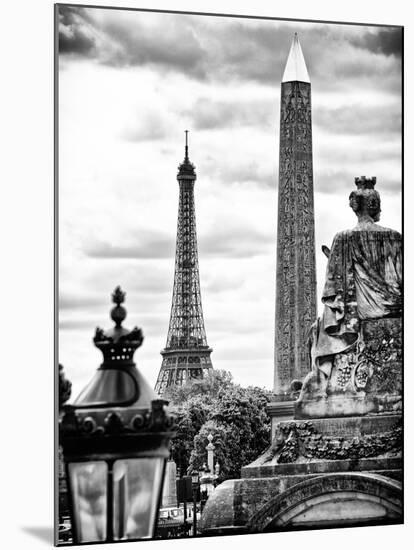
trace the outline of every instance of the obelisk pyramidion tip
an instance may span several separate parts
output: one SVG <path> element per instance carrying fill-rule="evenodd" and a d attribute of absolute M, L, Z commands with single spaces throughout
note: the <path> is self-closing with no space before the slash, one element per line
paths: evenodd
<path fill-rule="evenodd" d="M 306 65 L 303 54 L 298 37 L 297 33 L 295 33 L 292 43 L 282 79 L 282 82 L 298 81 L 310 83 L 310 80 Z"/>

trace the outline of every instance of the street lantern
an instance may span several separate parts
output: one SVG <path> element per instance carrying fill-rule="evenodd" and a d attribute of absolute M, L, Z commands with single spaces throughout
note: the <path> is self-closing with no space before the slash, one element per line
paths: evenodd
<path fill-rule="evenodd" d="M 197 536 L 197 500 L 199 489 L 199 484 L 200 478 L 198 470 L 193 469 L 191 472 L 192 487 L 193 497 L 193 537 Z"/>
<path fill-rule="evenodd" d="M 206 500 L 214 491 L 216 479 L 216 475 L 208 469 L 204 470 L 200 478 L 200 491 L 203 495 Z"/>
<path fill-rule="evenodd" d="M 60 425 L 60 434 L 71 501 L 71 512 L 74 543 L 105 542 L 154 538 L 166 461 L 169 455 L 169 442 L 172 436 L 173 420 L 165 410 L 166 401 L 160 400 L 137 369 L 133 360 L 134 353 L 143 341 L 142 331 L 136 327 L 130 331 L 121 325 L 127 314 L 122 304 L 126 294 L 118 286 L 111 297 L 115 305 L 111 311 L 111 317 L 116 326 L 107 331 L 97 328 L 93 341 L 103 354 L 103 362 L 90 382 L 71 405 L 65 405 Z"/>
<path fill-rule="evenodd" d="M 193 489 L 195 487 L 198 487 L 199 481 L 199 471 L 197 470 L 192 470 L 191 475 Z"/>

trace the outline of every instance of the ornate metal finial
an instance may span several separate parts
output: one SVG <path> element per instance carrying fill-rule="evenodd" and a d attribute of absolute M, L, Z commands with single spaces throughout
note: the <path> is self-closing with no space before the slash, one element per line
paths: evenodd
<path fill-rule="evenodd" d="M 210 443 L 211 443 L 213 439 L 213 436 L 210 432 L 207 437 L 207 438 L 209 442 Z"/>
<path fill-rule="evenodd" d="M 111 313 L 111 318 L 115 323 L 117 328 L 121 327 L 122 322 L 125 320 L 127 313 L 126 309 L 122 306 L 120 304 L 124 302 L 126 293 L 122 291 L 120 286 L 117 286 L 112 294 L 112 301 L 116 304 L 114 308 L 112 308 Z"/>
<path fill-rule="evenodd" d="M 111 296 L 112 296 L 112 300 L 115 304 L 119 305 L 125 301 L 126 292 L 125 294 L 124 290 L 123 292 L 120 286 L 118 285 L 115 289 Z"/>
<path fill-rule="evenodd" d="M 134 327 L 131 331 L 121 325 L 127 315 L 126 309 L 121 305 L 125 300 L 126 293 L 122 290 L 120 286 L 117 286 L 111 295 L 112 300 L 115 305 L 111 310 L 110 315 L 116 326 L 106 331 L 97 326 L 93 341 L 95 345 L 101 350 L 104 356 L 104 364 L 117 365 L 121 363 L 124 365 L 133 365 L 133 355 L 137 348 L 141 346 L 144 337 L 141 329 Z"/>
<path fill-rule="evenodd" d="M 358 189 L 364 190 L 365 189 L 374 189 L 374 187 L 376 183 L 376 177 L 366 178 L 368 177 L 362 176 L 360 177 L 356 177 L 355 179 L 355 183 Z"/>

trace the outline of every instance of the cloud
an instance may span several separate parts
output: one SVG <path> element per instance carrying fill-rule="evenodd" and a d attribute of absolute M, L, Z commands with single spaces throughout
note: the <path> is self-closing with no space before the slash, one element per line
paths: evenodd
<path fill-rule="evenodd" d="M 120 260 L 116 258 L 112 261 L 106 259 L 88 259 L 84 258 L 81 260 L 83 268 L 81 274 L 74 269 L 73 273 L 78 274 L 77 287 L 81 288 L 81 294 L 85 296 L 99 296 L 101 306 L 110 303 L 110 295 L 116 286 L 120 285 L 127 295 L 126 302 L 148 300 L 148 304 L 152 304 L 151 311 L 158 305 L 158 298 L 162 300 L 166 298 L 162 294 L 171 291 L 174 271 L 174 256 L 171 256 L 171 262 L 161 262 L 157 259 L 140 262 L 134 260 Z M 67 297 L 67 301 L 72 300 L 77 296 L 73 290 L 64 292 Z"/>
<path fill-rule="evenodd" d="M 92 296 L 89 294 L 84 296 L 76 295 L 65 293 L 61 293 L 59 297 L 59 310 L 63 310 L 70 309 L 68 310 L 78 309 L 89 308 L 102 305 L 102 296 Z"/>
<path fill-rule="evenodd" d="M 391 27 L 382 29 L 375 32 L 370 31 L 366 33 L 351 39 L 351 43 L 360 48 L 366 49 L 376 54 L 382 54 L 388 56 L 393 55 L 400 58 L 402 54 L 402 27 Z"/>
<path fill-rule="evenodd" d="M 89 319 L 63 319 L 59 321 L 59 330 L 79 331 L 78 330 L 86 332 L 88 329 L 91 334 L 91 341 L 94 334 L 95 328 L 98 326 L 108 330 L 113 323 L 104 317 L 92 317 Z M 138 311 L 135 316 L 138 318 L 138 325 L 149 331 L 150 334 L 154 332 L 164 331 L 166 323 L 168 323 L 168 314 L 140 314 Z M 131 328 L 136 323 L 131 323 L 129 319 L 124 322 L 126 328 Z"/>
<path fill-rule="evenodd" d="M 269 242 L 274 242 L 270 237 L 260 233 L 253 228 L 245 225 L 223 222 L 218 224 L 206 234 L 197 235 L 199 253 L 205 257 L 214 257 L 243 258 L 257 255 L 264 252 Z M 109 242 L 99 242 L 89 245 L 85 254 L 90 258 L 108 260 L 153 260 L 166 259 L 173 261 L 175 254 L 175 241 L 174 236 L 154 231 L 144 230 L 136 234 L 135 244 L 125 245 L 113 244 Z"/>
<path fill-rule="evenodd" d="M 353 105 L 331 109 L 323 107 L 315 107 L 312 114 L 314 124 L 321 127 L 326 132 L 343 135 L 359 135 L 363 134 L 376 136 L 381 135 L 401 134 L 401 112 L 400 105 L 390 106 L 385 110 L 378 106 L 373 107 Z"/>
<path fill-rule="evenodd" d="M 210 294 L 215 294 L 237 290 L 242 286 L 244 278 L 242 277 L 240 273 L 235 273 L 229 274 L 222 272 L 224 273 L 215 273 L 210 279 L 206 280 L 203 277 L 202 286 L 202 293 L 207 292 Z"/>
<path fill-rule="evenodd" d="M 261 233 L 256 229 L 243 224 L 221 222 L 217 222 L 213 230 L 210 230 L 208 234 L 202 235 L 198 239 L 200 255 L 204 258 L 209 257 L 217 258 L 242 259 L 256 256 L 267 252 L 270 246 L 274 246 L 274 235 L 268 235 Z"/>
<path fill-rule="evenodd" d="M 249 22 L 228 22 L 216 25 L 214 36 L 210 44 L 214 52 L 209 68 L 218 78 L 228 80 L 251 80 L 268 84 L 280 82 L 289 47 L 293 36 L 292 28 L 276 22 L 270 21 L 264 23 L 253 20 Z M 216 63 L 214 67 L 210 65 Z"/>
<path fill-rule="evenodd" d="M 135 232 L 133 237 L 128 240 L 134 244 L 112 244 L 112 242 L 105 241 L 97 242 L 88 246 L 85 252 L 87 256 L 91 258 L 106 259 L 146 260 L 174 258 L 174 235 L 143 229 L 138 232 Z"/>
<path fill-rule="evenodd" d="M 209 159 L 206 163 L 206 173 L 224 184 L 228 186 L 233 185 L 238 185 L 253 184 L 264 188 L 273 189 L 277 189 L 277 168 L 275 160 L 271 158 L 266 162 L 261 162 L 258 160 L 251 160 L 239 157 L 237 164 L 233 163 L 231 158 L 228 156 L 225 163 L 218 163 L 213 159 Z"/>
<path fill-rule="evenodd" d="M 94 57 L 99 63 L 116 67 L 145 67 L 155 69 L 163 76 L 170 72 L 201 81 L 225 82 L 229 81 L 254 82 L 273 86 L 280 82 L 294 31 L 298 31 L 311 77 L 319 80 L 320 84 L 336 89 L 344 86 L 338 79 L 367 80 L 368 76 L 381 72 L 383 77 L 382 86 L 386 89 L 393 84 L 395 73 L 391 72 L 387 57 L 401 55 L 401 30 L 397 28 L 377 30 L 372 27 L 331 25 L 320 23 L 301 23 L 251 19 L 244 21 L 227 18 L 160 13 L 109 10 L 92 8 L 72 8 L 63 11 L 60 26 L 61 46 L 60 53 Z"/>
<path fill-rule="evenodd" d="M 343 169 L 341 170 L 328 170 L 320 171 L 315 174 L 315 179 L 314 184 L 315 192 L 326 194 L 336 194 L 342 191 L 345 198 L 354 188 L 354 181 L 356 176 L 354 172 Z M 377 178 L 377 190 L 381 193 L 399 192 L 401 188 L 401 180 L 396 177 L 382 177 Z"/>
<path fill-rule="evenodd" d="M 59 54 L 71 54 L 88 57 L 96 55 L 96 42 L 93 34 L 93 30 L 87 20 L 86 11 L 82 8 L 77 8 L 70 6 L 59 6 Z"/>
<path fill-rule="evenodd" d="M 176 17 L 168 14 L 157 14 L 154 25 L 154 14 L 90 8 L 73 8 L 62 10 L 63 14 L 60 23 L 60 54 L 93 55 L 101 63 L 115 67 L 142 66 L 157 66 L 162 70 L 175 70 L 200 78 L 205 77 L 202 60 L 206 57 L 191 26 L 186 24 L 185 17 L 178 21 Z M 160 33 L 159 23 L 163 25 Z"/>
<path fill-rule="evenodd" d="M 355 169 L 358 165 L 365 170 L 369 164 L 370 170 L 381 165 L 381 167 L 390 166 L 394 169 L 399 167 L 401 163 L 401 143 L 399 139 L 388 140 L 383 135 L 381 139 L 368 138 L 355 134 L 352 136 L 337 134 L 336 139 L 332 139 L 330 133 L 325 137 L 318 134 L 320 143 L 314 146 L 314 168 L 317 169 L 322 165 L 330 170 L 342 171 L 345 176 L 351 166 Z M 314 145 L 315 143 L 315 133 L 314 135 Z"/>
<path fill-rule="evenodd" d="M 159 21 L 162 25 L 162 31 L 156 26 L 141 24 L 136 18 L 133 25 L 126 19 L 111 20 L 103 23 L 103 30 L 115 45 L 112 51 L 108 50 L 103 60 L 107 64 L 116 66 L 157 65 L 166 70 L 178 70 L 202 79 L 205 75 L 202 62 L 205 55 L 191 27 L 183 20 L 177 26 L 176 18 L 167 16 Z"/>
<path fill-rule="evenodd" d="M 216 78 L 227 80 L 235 79 L 243 81 L 252 81 L 268 85 L 280 84 L 294 31 L 298 31 L 311 79 L 332 89 L 342 89 L 345 82 L 338 80 L 346 77 L 353 80 L 364 79 L 364 85 L 370 84 L 367 77 L 381 73 L 383 78 L 382 84 L 384 88 L 392 85 L 396 72 L 399 68 L 394 61 L 385 59 L 398 40 L 386 31 L 380 32 L 367 31 L 367 27 L 348 27 L 337 25 L 311 23 L 307 24 L 270 21 L 252 21 L 247 24 L 238 22 L 221 26 L 217 25 L 211 44 L 213 54 L 211 58 L 217 60 L 217 67 L 212 67 L 209 63 L 209 72 Z M 365 49 L 365 55 L 361 55 L 360 49 L 363 44 Z"/>
<path fill-rule="evenodd" d="M 91 340 L 94 333 L 94 329 L 99 325 L 93 320 L 89 320 L 82 318 L 84 319 L 65 319 L 59 321 L 59 330 L 75 330 L 73 331 L 81 330 L 91 330 Z"/>
<path fill-rule="evenodd" d="M 128 141 L 137 142 L 141 142 L 151 140 L 159 140 L 164 138 L 169 135 L 172 129 L 168 120 L 158 112 L 152 111 L 147 111 L 132 119 L 125 130 L 122 133 L 122 137 Z"/>
<path fill-rule="evenodd" d="M 182 114 L 189 117 L 193 124 L 194 129 L 198 130 L 227 128 L 238 126 L 255 126 L 261 128 L 264 126 L 273 126 L 273 122 L 269 114 L 274 111 L 274 102 L 259 100 L 254 101 L 216 100 L 211 100 L 205 96 L 197 99 L 190 109 L 183 111 Z"/>
<path fill-rule="evenodd" d="M 155 306 L 155 296 L 159 296 L 160 294 L 171 293 L 173 285 L 173 273 L 166 274 L 159 271 L 159 266 L 155 266 L 150 273 L 144 276 L 141 276 L 140 272 L 134 271 L 135 277 L 130 276 L 130 283 L 128 286 L 130 293 L 134 292 L 138 292 L 140 302 L 147 301 L 152 307 L 153 310 Z"/>

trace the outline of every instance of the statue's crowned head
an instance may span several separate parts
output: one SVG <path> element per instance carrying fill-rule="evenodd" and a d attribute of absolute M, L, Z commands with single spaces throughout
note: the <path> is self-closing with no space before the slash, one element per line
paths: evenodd
<path fill-rule="evenodd" d="M 355 178 L 355 183 L 357 187 L 357 191 L 352 191 L 349 197 L 349 204 L 359 219 L 369 217 L 375 222 L 379 221 L 381 209 L 381 202 L 379 193 L 374 188 L 376 181 L 376 177 L 368 178 L 364 176 Z"/>

